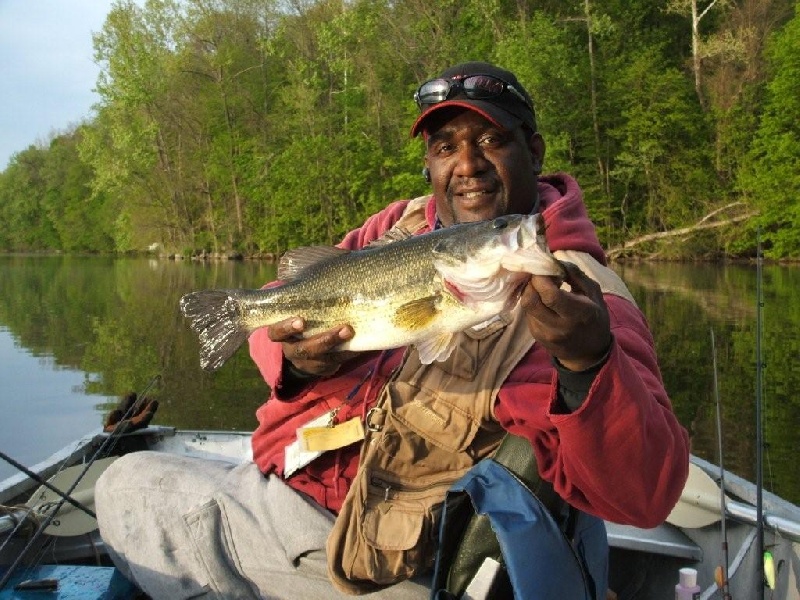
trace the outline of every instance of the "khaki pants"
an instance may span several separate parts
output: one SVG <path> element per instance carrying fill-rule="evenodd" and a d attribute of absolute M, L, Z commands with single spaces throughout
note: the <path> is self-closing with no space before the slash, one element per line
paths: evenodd
<path fill-rule="evenodd" d="M 198 597 L 223 600 L 351 598 L 336 591 L 327 579 L 325 542 L 333 523 L 333 516 L 274 476 L 264 477 L 253 462 L 239 465 L 151 452 L 138 452 L 119 458 L 101 477 L 96 486 L 96 511 L 102 537 L 116 566 L 154 600 L 179 600 Z M 407 581 L 366 597 L 405 600 L 429 599 L 429 576 L 422 581 Z"/>

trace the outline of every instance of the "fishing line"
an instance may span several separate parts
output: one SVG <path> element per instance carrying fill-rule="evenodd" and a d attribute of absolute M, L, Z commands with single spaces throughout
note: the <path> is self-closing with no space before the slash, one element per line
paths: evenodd
<path fill-rule="evenodd" d="M 718 443 L 718 457 L 720 477 L 721 529 L 723 562 L 720 579 L 716 582 L 722 593 L 723 599 L 730 600 L 731 596 L 729 592 L 729 550 L 726 523 L 727 513 L 725 490 L 725 485 L 722 423 L 721 406 L 719 393 L 716 348 L 713 326 L 710 330 L 712 353 L 713 377 L 713 384 L 715 400 L 715 415 Z"/>
<path fill-rule="evenodd" d="M 762 334 L 763 306 L 762 280 L 763 272 L 762 266 L 763 258 L 760 231 L 760 226 L 757 231 L 756 286 L 757 321 L 756 326 L 756 500 L 758 568 L 759 585 L 758 599 L 763 600 L 765 583 L 763 510 L 763 426 L 762 403 L 763 367 L 761 341 Z"/>
<path fill-rule="evenodd" d="M 0 458 L 19 470 L 40 485 L 45 487 L 52 491 L 76 508 L 82 511 L 91 517 L 96 518 L 95 513 L 72 497 L 67 495 L 55 486 L 54 486 L 26 467 L 1 451 L 0 452 Z"/>
<path fill-rule="evenodd" d="M 24 505 L 13 507 L 20 511 L 24 511 L 24 516 L 15 521 L 15 525 L 6 537 L 5 541 L 0 546 L 0 556 L 5 548 L 12 540 L 15 535 L 29 523 L 36 525 L 37 529 L 40 525 L 41 521 L 39 514 L 36 510 L 36 507 L 31 507 Z M 65 458 L 56 470 L 56 474 L 60 473 L 63 469 L 68 459 L 69 458 Z M 47 545 L 51 544 L 55 540 L 51 540 L 42 549 L 46 549 Z M 64 493 L 59 490 L 59 493 Z"/>
<path fill-rule="evenodd" d="M 140 400 L 146 396 L 148 392 L 162 376 L 158 374 L 153 377 L 145 388 L 137 397 L 137 401 L 133 403 L 116 425 L 114 429 L 98 448 L 74 482 L 63 495 L 69 496 L 78 485 L 89 469 L 100 457 L 108 454 L 116 445 L 120 437 L 124 421 L 132 415 L 139 404 Z M 67 499 L 62 498 L 39 526 L 24 548 L 19 553 L 14 561 L 0 580 L 0 590 L 2 590 L 29 550 L 50 524 Z"/>
<path fill-rule="evenodd" d="M 743 541 L 737 553 L 734 557 L 730 565 L 729 576 L 734 577 L 742 564 L 751 547 L 755 543 L 757 534 L 756 530 L 751 529 L 747 536 Z M 719 592 L 716 582 L 710 586 L 700 595 L 699 600 L 708 600 Z"/>

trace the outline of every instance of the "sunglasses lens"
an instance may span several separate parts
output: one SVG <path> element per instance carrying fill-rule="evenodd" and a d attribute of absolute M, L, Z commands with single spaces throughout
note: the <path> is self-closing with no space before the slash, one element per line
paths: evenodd
<path fill-rule="evenodd" d="M 437 104 L 446 100 L 452 95 L 462 94 L 468 98 L 479 100 L 499 97 L 506 92 L 511 94 L 524 104 L 530 108 L 530 104 L 526 98 L 511 85 L 498 78 L 488 75 L 472 75 L 461 80 L 435 79 L 424 83 L 415 94 L 414 99 L 421 110 L 423 106 Z"/>
<path fill-rule="evenodd" d="M 467 96 L 474 99 L 489 98 L 495 97 L 501 95 L 505 89 L 505 83 L 502 81 L 493 77 L 477 75 L 465 78 L 463 82 L 464 89 Z"/>
<path fill-rule="evenodd" d="M 435 79 L 427 82 L 420 87 L 417 94 L 417 101 L 419 105 L 428 104 L 435 104 L 446 100 L 451 86 L 450 81 L 443 79 Z"/>

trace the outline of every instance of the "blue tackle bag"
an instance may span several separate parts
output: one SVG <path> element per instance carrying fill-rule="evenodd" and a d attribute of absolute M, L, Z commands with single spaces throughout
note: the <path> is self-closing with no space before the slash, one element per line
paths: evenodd
<path fill-rule="evenodd" d="M 606 598 L 607 584 L 608 545 L 604 521 L 573 509 L 557 496 L 549 483 L 539 478 L 530 444 L 522 438 L 507 435 L 494 457 L 482 460 L 451 487 L 444 502 L 434 574 L 431 600 L 445 600 L 489 598 L 493 600 L 599 600 Z"/>

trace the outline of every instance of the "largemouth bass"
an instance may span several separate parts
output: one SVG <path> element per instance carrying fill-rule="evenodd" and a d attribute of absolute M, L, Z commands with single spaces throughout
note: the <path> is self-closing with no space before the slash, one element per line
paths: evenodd
<path fill-rule="evenodd" d="M 482 323 L 514 307 L 531 274 L 564 277 L 563 266 L 548 252 L 539 215 L 509 215 L 486 221 L 457 225 L 375 247 L 352 251 L 331 247 L 301 248 L 287 252 L 282 258 L 277 272 L 281 285 L 257 290 L 207 290 L 188 293 L 180 299 L 180 309 L 199 336 L 201 368 L 215 371 L 242 345 L 252 331 L 291 317 L 303 317 L 306 337 L 345 324 L 352 325 L 355 335 L 339 347 L 356 351 L 388 349 L 414 344 L 424 365 L 447 358 L 454 348 L 454 334 Z"/>

